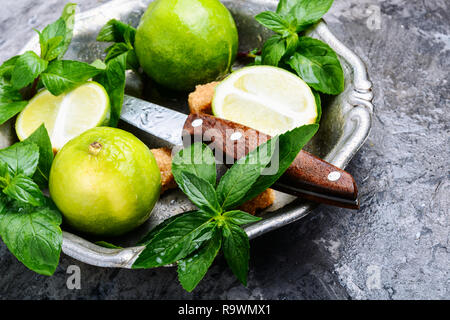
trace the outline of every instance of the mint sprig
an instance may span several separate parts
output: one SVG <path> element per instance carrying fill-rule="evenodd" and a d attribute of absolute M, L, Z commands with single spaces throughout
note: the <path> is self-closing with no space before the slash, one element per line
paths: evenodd
<path fill-rule="evenodd" d="M 138 71 L 139 67 L 139 63 L 135 52 L 134 45 L 136 32 L 135 28 L 129 25 L 115 19 L 111 19 L 101 29 L 97 37 L 97 41 L 102 42 L 109 42 L 113 43 L 104 51 L 108 52 L 104 62 L 107 62 L 123 54 L 127 54 L 127 69 Z"/>
<path fill-rule="evenodd" d="M 137 59 L 131 50 L 110 50 L 104 65 L 98 63 L 90 64 L 83 62 L 62 59 L 68 48 L 73 36 L 76 4 L 69 3 L 64 8 L 60 18 L 47 26 L 41 31 L 35 30 L 39 33 L 40 55 L 30 51 L 7 60 L 0 67 L 0 125 L 12 118 L 25 108 L 29 99 L 35 95 L 38 89 L 43 87 L 47 89 L 54 95 L 60 95 L 80 85 L 93 78 L 105 87 L 110 99 L 112 108 L 109 126 L 117 126 L 122 106 L 126 78 L 125 73 L 127 60 L 136 66 Z M 127 46 L 131 48 L 134 41 L 133 31 L 127 27 L 123 39 Z"/>
<path fill-rule="evenodd" d="M 342 67 L 334 51 L 326 44 L 319 40 L 303 36 L 302 32 L 320 20 L 331 7 L 333 0 L 280 0 L 276 12 L 266 11 L 255 16 L 255 20 L 276 33 L 265 42 L 262 49 L 261 56 L 256 57 L 254 64 L 272 65 L 284 68 L 297 74 L 311 87 L 320 93 L 336 95 L 344 91 L 344 77 Z"/>
<path fill-rule="evenodd" d="M 58 264 L 62 243 L 62 233 L 60 226 L 62 219 L 61 214 L 51 200 L 44 195 L 37 182 L 43 187 L 47 186 L 49 169 L 53 159 L 53 155 L 49 137 L 43 124 L 28 139 L 4 149 L 0 150 L 0 236 L 8 248 L 24 265 L 38 273 L 46 275 L 53 274 Z"/>
<path fill-rule="evenodd" d="M 240 282 L 246 285 L 247 281 L 249 254 L 249 239 L 241 226 L 262 219 L 239 210 L 233 210 L 245 201 L 254 197 L 272 185 L 286 170 L 303 147 L 317 131 L 318 124 L 299 127 L 269 140 L 236 162 L 225 174 L 216 186 L 216 168 L 215 159 L 211 149 L 201 143 L 195 143 L 179 152 L 173 159 L 172 170 L 175 180 L 181 189 L 200 210 L 183 213 L 169 219 L 150 231 L 140 242 L 145 248 L 133 264 L 133 268 L 152 268 L 174 263 L 178 264 L 178 279 L 185 290 L 192 291 L 204 276 L 221 248 L 229 266 Z M 278 168 L 271 176 L 262 173 L 274 163 L 278 163 Z"/>

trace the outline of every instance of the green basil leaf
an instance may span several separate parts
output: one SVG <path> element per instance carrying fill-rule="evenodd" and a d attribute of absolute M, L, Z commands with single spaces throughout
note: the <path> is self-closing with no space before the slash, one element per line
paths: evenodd
<path fill-rule="evenodd" d="M 268 11 L 267 11 L 256 15 L 255 18 L 259 23 L 270 29 L 275 32 L 283 35 L 287 35 L 291 32 L 289 22 L 287 21 L 281 16 L 274 12 Z"/>
<path fill-rule="evenodd" d="M 39 128 L 34 131 L 27 139 L 22 142 L 27 143 L 33 143 L 38 146 L 39 150 L 39 160 L 36 172 L 33 176 L 33 180 L 42 188 L 47 188 L 48 184 L 50 171 L 54 156 L 52 147 L 50 139 L 47 131 L 43 123 Z"/>
<path fill-rule="evenodd" d="M 21 174 L 15 176 L 10 180 L 8 184 L 3 190 L 6 195 L 21 202 L 29 204 L 33 206 L 43 206 L 45 203 L 44 196 L 38 185 L 29 177 Z"/>
<path fill-rule="evenodd" d="M 14 89 L 21 89 L 32 83 L 47 67 L 48 63 L 47 61 L 41 58 L 35 53 L 31 51 L 28 51 L 23 54 L 16 60 L 14 68 L 11 75 L 11 83 Z"/>
<path fill-rule="evenodd" d="M 203 143 L 197 142 L 199 143 L 194 143 L 188 147 L 181 150 L 173 157 L 172 164 L 172 172 L 176 181 L 181 180 L 181 171 L 189 172 L 209 182 L 212 186 L 216 186 L 216 165 L 214 156 L 212 150 Z"/>
<path fill-rule="evenodd" d="M 62 232 L 59 226 L 61 223 L 61 216 L 58 211 L 47 208 L 38 208 L 26 206 L 12 212 L 8 209 L 4 212 L 0 213 L 0 234 L 4 242 L 13 255 L 28 268 L 38 273 L 45 275 L 52 275 L 57 267 L 61 250 L 62 242 Z"/>
<path fill-rule="evenodd" d="M 183 258 L 199 248 L 203 242 L 210 239 L 216 226 L 209 215 L 199 211 L 194 211 L 179 217 L 170 222 L 151 239 L 134 263 L 132 268 L 151 268 L 173 263 L 178 260 Z"/>
<path fill-rule="evenodd" d="M 242 201 L 244 202 L 254 198 L 271 186 L 274 182 L 278 180 L 281 176 L 289 167 L 305 144 L 312 138 L 317 131 L 319 126 L 316 124 L 302 126 L 289 131 L 279 136 L 279 143 L 277 149 L 274 153 L 278 161 L 278 169 L 276 173 L 272 175 L 260 175 L 252 187 L 252 188 L 248 190 Z"/>
<path fill-rule="evenodd" d="M 245 201 L 242 200 L 248 191 L 253 188 L 253 184 L 257 181 L 265 167 L 268 165 L 276 148 L 278 138 L 274 137 L 237 161 L 222 177 L 217 188 L 217 192 L 220 204 L 224 211 L 238 206 Z"/>
<path fill-rule="evenodd" d="M 111 116 L 109 126 L 116 127 L 118 123 L 123 103 L 126 78 L 125 72 L 127 63 L 127 53 L 123 53 L 109 61 L 105 70 L 93 79 L 101 84 L 102 84 L 108 93 L 110 99 L 111 107 Z"/>
<path fill-rule="evenodd" d="M 129 25 L 119 21 L 115 19 L 111 19 L 102 28 L 97 37 L 97 41 L 106 42 L 130 42 L 130 44 L 134 46 L 135 37 L 136 29 Z"/>
<path fill-rule="evenodd" d="M 227 262 L 232 271 L 241 283 L 245 285 L 247 284 L 248 267 L 249 259 L 249 240 L 247 234 L 238 226 L 234 224 L 228 223 L 222 228 L 223 240 L 223 252 Z"/>
<path fill-rule="evenodd" d="M 215 190 L 213 186 L 207 181 L 201 178 L 190 172 L 182 171 L 179 175 L 177 183 L 180 188 L 187 196 L 199 209 L 209 213 L 212 215 L 219 214 L 221 211 L 221 207 L 218 201 L 217 195 Z"/>
<path fill-rule="evenodd" d="M 259 217 L 257 217 L 243 211 L 237 210 L 232 210 L 234 211 L 229 211 L 224 213 L 223 216 L 228 221 L 235 224 L 239 225 L 243 225 L 259 221 L 262 219 Z"/>
<path fill-rule="evenodd" d="M 278 66 L 278 64 L 286 52 L 285 40 L 279 35 L 274 35 L 265 42 L 263 46 L 261 59 L 263 64 L 266 65 Z"/>
<path fill-rule="evenodd" d="M 326 44 L 319 40 L 307 37 L 301 37 L 299 40 L 299 45 L 296 52 L 287 62 L 308 85 L 322 93 L 335 95 L 341 93 L 344 89 L 344 76 L 342 68 L 336 53 Z"/>
<path fill-rule="evenodd" d="M 102 71 L 86 63 L 77 61 L 67 60 L 58 60 L 51 62 L 45 72 L 41 74 L 41 78 L 44 85 L 53 95 L 57 96 L 80 85 L 98 74 Z"/>
<path fill-rule="evenodd" d="M 8 120 L 10 119 L 20 112 L 27 106 L 28 102 L 26 101 L 17 101 L 19 102 L 4 103 L 0 103 L 0 125 L 4 123 Z"/>
<path fill-rule="evenodd" d="M 289 12 L 297 19 L 297 32 L 304 30 L 308 26 L 316 22 L 321 19 L 324 14 L 329 10 L 333 3 L 333 0 L 302 0 L 296 4 L 291 8 Z"/>
<path fill-rule="evenodd" d="M 190 292 L 194 289 L 203 278 L 209 268 L 212 264 L 220 249 L 222 241 L 222 236 L 220 229 L 216 228 L 212 236 L 212 238 L 205 242 L 199 250 L 195 251 L 185 258 L 178 261 L 178 266 L 177 270 L 180 283 L 184 289 Z"/>
<path fill-rule="evenodd" d="M 38 164 L 39 158 L 39 147 L 33 143 L 33 144 L 21 142 L 0 150 L 0 159 L 8 164 L 8 169 L 11 176 L 14 176 L 19 174 L 23 174 L 29 177 L 33 176 L 36 170 Z"/>

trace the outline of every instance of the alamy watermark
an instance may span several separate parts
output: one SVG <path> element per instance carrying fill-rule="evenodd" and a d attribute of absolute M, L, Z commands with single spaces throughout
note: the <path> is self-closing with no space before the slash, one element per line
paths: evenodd
<path fill-rule="evenodd" d="M 188 134 L 183 135 L 184 155 L 184 159 L 191 159 L 193 164 L 199 164 L 204 163 L 209 159 L 204 159 L 201 144 L 202 143 L 206 144 L 214 153 L 217 163 L 228 165 L 234 164 L 236 160 L 244 158 L 246 154 L 252 151 L 259 146 L 258 152 L 254 156 L 249 158 L 246 164 L 256 164 L 266 162 L 270 151 L 272 155 L 268 164 L 261 173 L 263 175 L 273 175 L 277 173 L 279 168 L 279 140 L 276 138 L 271 139 L 264 147 L 262 145 L 267 142 L 269 137 L 267 135 L 253 131 L 249 134 L 247 130 L 226 128 L 228 129 L 207 128 L 200 124 L 195 126 L 193 135 Z M 175 147 L 172 151 L 172 157 L 180 150 Z M 196 144 L 194 146 L 189 148 L 192 144 Z M 188 154 L 192 151 L 192 155 Z"/>
<path fill-rule="evenodd" d="M 81 288 L 81 270 L 79 266 L 75 265 L 69 265 L 66 271 L 67 274 L 69 274 L 69 277 L 67 278 L 66 285 L 69 290 L 80 290 Z"/>

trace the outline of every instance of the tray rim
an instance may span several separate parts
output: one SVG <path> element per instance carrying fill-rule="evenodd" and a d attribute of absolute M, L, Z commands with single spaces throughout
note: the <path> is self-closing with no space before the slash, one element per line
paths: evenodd
<path fill-rule="evenodd" d="M 369 79 L 366 67 L 362 60 L 350 49 L 334 36 L 325 22 L 322 20 L 307 32 L 314 33 L 331 47 L 343 59 L 347 61 L 352 70 L 352 90 L 346 94 L 348 98 L 342 102 L 348 105 L 348 111 L 343 115 L 346 119 L 343 134 L 325 160 L 340 168 L 344 169 L 368 138 L 371 128 L 372 116 L 374 111 L 373 102 L 372 84 Z M 101 247 L 67 231 L 63 231 L 63 237 L 62 252 L 71 257 L 81 262 L 100 267 L 107 267 L 130 268 L 144 247 L 142 246 L 129 247 L 121 249 L 113 249 Z M 245 226 L 244 230 L 251 240 L 263 234 L 301 219 L 308 215 L 318 204 L 311 202 L 295 201 L 288 205 L 289 211 L 282 214 L 270 213 L 264 215 L 264 220 Z M 86 11 L 77 14 L 77 20 L 86 19 L 112 6 L 123 6 L 130 2 L 144 2 L 140 0 L 115 0 Z M 36 46 L 37 37 L 33 37 L 23 48 L 19 53 L 22 53 L 28 49 Z M 277 4 L 274 0 L 263 0 L 270 4 Z M 226 0 L 222 2 L 231 2 Z"/>

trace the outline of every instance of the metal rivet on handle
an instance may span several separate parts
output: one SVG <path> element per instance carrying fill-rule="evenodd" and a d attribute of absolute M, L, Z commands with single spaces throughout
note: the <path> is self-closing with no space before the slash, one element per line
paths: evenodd
<path fill-rule="evenodd" d="M 193 127 L 197 127 L 201 125 L 202 125 L 203 121 L 202 119 L 194 119 L 196 120 L 192 121 L 192 125 Z"/>
<path fill-rule="evenodd" d="M 239 132 L 233 132 L 235 133 L 231 134 L 230 139 L 234 141 L 240 139 L 242 136 L 243 135 Z"/>
<path fill-rule="evenodd" d="M 333 171 L 328 174 L 328 180 L 333 181 L 337 181 L 341 177 L 341 173 L 336 171 Z"/>

